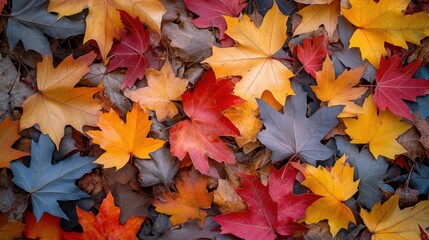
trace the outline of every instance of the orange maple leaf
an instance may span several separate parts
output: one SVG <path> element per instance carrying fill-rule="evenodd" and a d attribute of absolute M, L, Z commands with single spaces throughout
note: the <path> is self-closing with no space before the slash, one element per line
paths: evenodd
<path fill-rule="evenodd" d="M 63 238 L 61 238 L 60 217 L 53 216 L 48 213 L 44 213 L 38 223 L 34 214 L 29 212 L 27 212 L 25 216 L 25 222 L 26 228 L 24 234 L 27 237 L 33 239 L 42 239 L 59 240 Z"/>
<path fill-rule="evenodd" d="M 0 150 L 1 148 L 0 157 L 0 168 L 8 167 L 9 169 L 9 164 L 11 160 L 17 159 L 21 157 L 29 155 L 29 153 L 24 152 L 16 150 L 11 147 L 14 142 L 20 138 L 18 134 L 19 128 L 19 121 L 12 121 L 8 118 L 5 118 L 3 122 L 0 125 Z"/>
<path fill-rule="evenodd" d="M 94 143 L 99 144 L 106 152 L 99 157 L 96 161 L 96 163 L 104 164 L 104 168 L 115 167 L 118 169 L 122 168 L 127 163 L 131 156 L 135 156 L 139 158 L 149 158 L 149 153 L 154 151 L 162 146 L 166 141 L 146 137 L 148 133 L 152 122 L 147 114 L 143 112 L 137 103 L 133 108 L 131 112 L 127 114 L 126 123 L 121 120 L 116 112 L 112 110 L 109 112 L 101 115 L 97 124 L 102 131 L 96 130 L 87 131 L 86 133 L 92 138 Z"/>
<path fill-rule="evenodd" d="M 206 187 L 208 180 L 207 176 L 199 174 L 196 170 L 193 169 L 188 172 L 183 170 L 179 173 L 179 178 L 176 179 L 176 184 L 177 192 L 170 193 L 166 192 L 162 194 L 163 200 L 157 200 L 152 204 L 156 207 L 156 211 L 170 215 L 171 215 L 170 220 L 173 225 L 181 224 L 193 219 L 199 219 L 199 226 L 203 226 L 207 213 L 202 209 L 208 209 L 211 207 L 214 197 L 213 192 L 207 193 Z"/>

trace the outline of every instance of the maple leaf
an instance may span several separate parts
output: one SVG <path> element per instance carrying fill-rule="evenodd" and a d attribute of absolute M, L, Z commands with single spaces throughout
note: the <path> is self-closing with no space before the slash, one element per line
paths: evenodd
<path fill-rule="evenodd" d="M 99 240 L 110 239 L 114 240 L 127 239 L 138 239 L 136 236 L 145 218 L 133 216 L 129 218 L 124 225 L 119 224 L 120 213 L 120 209 L 115 206 L 112 194 L 109 192 L 103 201 L 100 207 L 99 213 L 95 216 L 93 212 L 86 212 L 77 207 L 78 220 L 83 229 L 83 233 L 78 235 L 82 239 L 88 239 Z M 67 233 L 63 233 L 63 236 L 67 239 L 77 239 L 75 234 L 68 238 Z"/>
<path fill-rule="evenodd" d="M 378 203 L 374 206 L 370 212 L 368 212 L 362 208 L 360 214 L 364 222 L 368 229 L 372 234 L 371 240 L 411 239 L 419 239 L 421 238 L 419 226 L 425 229 L 429 226 L 429 201 L 427 200 L 419 202 L 416 206 L 406 208 L 401 210 L 398 205 L 399 200 L 399 196 L 395 194 L 388 200 L 384 204 Z"/>
<path fill-rule="evenodd" d="M 419 45 L 421 39 L 429 35 L 429 18 L 425 12 L 409 15 L 404 15 L 404 13 L 410 1 L 411 0 L 381 0 L 377 3 L 372 0 L 350 0 L 351 8 L 347 9 L 343 8 L 342 13 L 352 24 L 359 27 L 354 33 L 350 40 L 350 47 L 356 47 L 360 48 L 362 59 L 367 59 L 377 69 L 379 66 L 381 56 L 385 56 L 387 53 L 384 46 L 385 42 L 407 49 L 408 49 L 407 41 Z"/>
<path fill-rule="evenodd" d="M 303 65 L 304 69 L 314 77 L 312 78 L 316 78 L 316 73 L 322 69 L 322 64 L 323 60 L 327 55 L 331 53 L 327 48 L 328 46 L 328 42 L 327 38 L 323 35 L 319 36 L 311 39 L 307 38 L 303 41 L 302 46 L 298 44 L 297 51 L 297 56 L 299 60 Z"/>
<path fill-rule="evenodd" d="M 414 74 L 421 65 L 421 62 L 418 61 L 411 63 L 404 67 L 402 67 L 401 61 L 401 57 L 397 55 L 393 55 L 390 59 L 381 58 L 380 67 L 377 72 L 376 77 L 377 86 L 376 86 L 374 94 L 374 101 L 381 111 L 388 109 L 397 116 L 402 116 L 412 121 L 410 110 L 407 105 L 403 100 L 416 101 L 417 96 L 425 95 L 429 93 L 429 82 L 424 79 L 417 79 L 413 78 Z"/>
<path fill-rule="evenodd" d="M 31 158 L 30 167 L 27 167 L 22 163 L 18 161 L 11 162 L 10 166 L 14 176 L 12 180 L 15 184 L 32 195 L 32 199 L 33 213 L 39 221 L 44 212 L 66 219 L 68 218 L 60 207 L 58 201 L 74 200 L 89 196 L 83 192 L 75 185 L 75 181 L 86 173 L 91 171 L 96 166 L 93 162 L 95 158 L 87 157 L 80 157 L 79 154 L 75 154 L 68 158 L 59 162 L 54 165 L 51 164 L 52 155 L 55 149 L 54 144 L 47 135 L 41 134 L 38 142 L 32 141 L 31 146 Z"/>
<path fill-rule="evenodd" d="M 2 240 L 12 240 L 21 237 L 23 231 L 25 230 L 26 226 L 21 222 L 14 222 L 9 220 L 7 214 L 5 213 L 1 213 L 0 216 L 0 235 Z"/>
<path fill-rule="evenodd" d="M 296 95 L 289 97 L 283 108 L 284 114 L 282 114 L 268 106 L 264 101 L 257 99 L 260 111 L 260 116 L 266 128 L 258 134 L 258 139 L 267 147 L 273 151 L 271 158 L 274 162 L 280 161 L 291 156 L 296 154 L 301 159 L 306 161 L 311 164 L 315 165 L 317 160 L 325 160 L 332 156 L 332 150 L 320 143 L 320 140 L 333 128 L 338 124 L 337 116 L 342 110 L 343 106 L 323 107 L 316 112 L 309 118 L 306 117 L 307 100 L 307 94 L 302 90 L 301 86 L 296 82 L 291 82 Z"/>
<path fill-rule="evenodd" d="M 183 0 L 189 10 L 199 15 L 199 17 L 191 21 L 196 27 L 201 28 L 206 28 L 215 27 L 219 29 L 219 39 L 223 47 L 231 46 L 233 42 L 225 33 L 226 28 L 227 30 L 226 22 L 223 16 L 230 16 L 234 17 L 238 15 L 247 5 L 247 3 L 243 3 L 238 0 L 211 0 L 207 1 L 195 0 Z"/>
<path fill-rule="evenodd" d="M 360 97 L 367 91 L 367 87 L 353 87 L 359 83 L 365 69 L 365 65 L 361 66 L 361 67 L 349 70 L 345 70 L 336 80 L 335 77 L 334 65 L 328 55 L 323 64 L 322 71 L 317 72 L 316 75 L 317 86 L 310 86 L 316 95 L 322 102 L 326 102 L 328 106 L 343 105 L 345 106 L 342 112 L 337 116 L 341 118 L 348 117 L 353 117 L 364 112 L 362 108 L 352 101 Z"/>
<path fill-rule="evenodd" d="M 103 149 L 107 151 L 96 160 L 96 163 L 103 164 L 105 168 L 114 167 L 118 169 L 122 168 L 129 160 L 133 156 L 140 158 L 148 158 L 150 152 L 154 151 L 162 146 L 166 142 L 162 140 L 151 138 L 147 138 L 152 122 L 147 114 L 142 111 L 140 107 L 136 104 L 133 108 L 131 112 L 127 113 L 125 124 L 119 117 L 116 112 L 112 110 L 107 113 L 103 113 L 100 117 L 97 124 L 102 131 L 96 130 L 87 131 L 86 134 L 91 137 L 93 142 L 99 145 Z"/>
<path fill-rule="evenodd" d="M 240 131 L 240 136 L 234 137 L 239 147 L 241 147 L 247 143 L 251 142 L 255 142 L 257 139 L 257 135 L 262 127 L 262 121 L 257 117 L 258 113 L 258 110 L 253 108 L 253 106 L 247 102 L 226 109 L 223 113 Z"/>
<path fill-rule="evenodd" d="M 60 38 L 64 39 L 70 36 L 84 34 L 85 24 L 77 21 L 72 21 L 66 18 L 62 18 L 58 19 L 54 14 L 50 14 L 46 9 L 48 2 L 47 0 L 35 0 L 31 1 L 23 0 L 14 0 L 12 6 L 11 13 L 8 18 L 6 33 L 9 43 L 11 49 L 15 48 L 19 41 L 23 43 L 25 50 L 32 49 L 39 53 L 43 56 L 47 55 L 52 58 L 52 53 L 49 41 L 46 35 L 48 35 L 54 38 Z"/>
<path fill-rule="evenodd" d="M 400 121 L 402 119 L 395 116 L 389 111 L 379 112 L 377 115 L 377 108 L 371 94 L 364 102 L 363 107 L 364 112 L 358 115 L 357 119 L 344 119 L 344 124 L 348 127 L 344 130 L 352 139 L 351 143 L 356 144 L 368 144 L 371 152 L 374 156 L 376 158 L 381 155 L 389 158 L 394 159 L 396 155 L 406 152 L 406 151 L 395 139 L 400 135 L 413 126 Z"/>
<path fill-rule="evenodd" d="M 202 209 L 208 209 L 211 207 L 213 200 L 213 192 L 207 192 L 206 185 L 207 187 L 208 177 L 200 174 L 192 169 L 189 171 L 183 170 L 179 172 L 179 178 L 177 178 L 175 184 L 178 191 L 173 193 L 165 192 L 162 195 L 162 200 L 158 199 L 154 201 L 153 205 L 156 207 L 156 211 L 170 215 L 170 221 L 172 225 L 176 225 L 184 223 L 190 220 L 197 219 L 201 227 L 203 226 L 207 213 Z"/>
<path fill-rule="evenodd" d="M 195 86 L 193 91 L 189 90 L 182 95 L 182 99 L 184 110 L 189 119 L 180 122 L 173 126 L 170 132 L 171 153 L 182 161 L 188 152 L 195 168 L 202 173 L 208 174 L 210 169 L 209 167 L 208 158 L 212 159 L 219 162 L 223 162 L 231 164 L 235 163 L 235 159 L 230 149 L 229 149 L 218 136 L 239 136 L 239 131 L 228 118 L 223 115 L 222 111 L 231 106 L 243 103 L 243 100 L 231 93 L 234 84 L 228 79 L 224 79 L 216 80 L 213 70 L 209 70 L 203 74 L 201 79 Z"/>
<path fill-rule="evenodd" d="M 72 15 L 80 12 L 85 8 L 89 8 L 86 20 L 87 25 L 83 42 L 85 43 L 92 39 L 96 41 L 99 47 L 102 58 L 106 63 L 107 59 L 107 56 L 112 46 L 114 38 L 119 39 L 123 28 L 124 27 L 120 19 L 120 14 L 116 9 L 120 9 L 127 12 L 133 17 L 139 17 L 139 19 L 153 29 L 159 32 L 160 30 L 161 20 L 165 10 L 163 4 L 158 0 L 77 0 L 73 1 L 65 0 L 51 0 L 48 7 L 48 11 L 58 13 L 60 17 Z"/>
<path fill-rule="evenodd" d="M 146 78 L 148 82 L 148 87 L 140 88 L 136 90 L 126 92 L 125 95 L 133 101 L 139 103 L 142 108 L 146 113 L 150 110 L 155 110 L 158 121 L 164 121 L 167 117 L 172 118 L 179 112 L 173 101 L 180 100 L 180 96 L 186 89 L 188 84 L 188 80 L 175 77 L 171 64 L 167 60 L 166 62 L 160 71 L 153 69 L 146 69 Z"/>
<path fill-rule="evenodd" d="M 233 92 L 256 107 L 256 103 L 254 98 L 259 98 L 265 90 L 271 91 L 275 99 L 279 102 L 284 102 L 287 95 L 294 94 L 290 86 L 289 78 L 293 76 L 292 72 L 278 60 L 272 56 L 281 49 L 286 39 L 286 22 L 288 18 L 281 13 L 276 3 L 274 3 L 273 7 L 265 16 L 261 27 L 257 28 L 247 15 L 244 15 L 242 19 L 225 16 L 228 28 L 225 33 L 237 42 L 237 47 L 223 48 L 213 47 L 213 56 L 205 60 L 212 67 L 215 72 L 217 77 L 224 77 L 234 75 L 242 75 L 241 81 L 237 83 Z"/>
<path fill-rule="evenodd" d="M 304 4 L 328 4 L 336 0 L 296 0 L 296 2 Z"/>
<path fill-rule="evenodd" d="M 316 194 L 322 196 L 322 197 L 307 208 L 305 220 L 306 224 L 312 224 L 327 219 L 332 236 L 335 236 L 341 228 L 348 229 L 348 223 L 351 222 L 356 223 L 355 219 L 351 210 L 343 202 L 352 197 L 358 190 L 359 180 L 355 181 L 353 180 L 354 170 L 346 161 L 346 155 L 344 155 L 339 159 L 338 159 L 330 171 L 320 165 L 316 168 L 308 164 L 301 166 L 298 164 L 293 164 L 297 169 L 305 175 L 305 180 L 300 183 Z"/>
<path fill-rule="evenodd" d="M 26 228 L 24 234 L 27 237 L 33 239 L 50 239 L 54 240 L 57 239 L 61 239 L 60 218 L 51 215 L 47 213 L 44 213 L 38 222 L 35 215 L 29 212 L 27 212 L 25 216 L 25 222 Z"/>
<path fill-rule="evenodd" d="M 330 38 L 333 38 L 338 22 L 338 17 L 340 14 L 340 0 L 334 0 L 329 3 L 323 4 L 313 4 L 305 7 L 296 13 L 302 16 L 302 20 L 294 32 L 294 36 L 305 33 L 315 31 L 319 28 L 319 26 L 323 24 Z"/>
<path fill-rule="evenodd" d="M 292 235 L 295 231 L 306 230 L 304 226 L 294 221 L 305 217 L 306 208 L 320 197 L 316 195 L 308 194 L 294 195 L 292 191 L 297 171 L 288 164 L 278 171 L 272 166 L 270 173 L 268 187 L 264 186 L 256 177 L 243 174 L 241 176 L 243 187 L 235 190 L 247 204 L 249 210 L 242 212 L 234 212 L 214 217 L 214 220 L 219 223 L 223 234 L 230 233 L 245 239 L 276 239 L 276 233 L 283 235 Z"/>
<path fill-rule="evenodd" d="M 2 149 L 0 153 L 0 168 L 9 167 L 10 161 L 17 159 L 21 157 L 29 155 L 29 153 L 24 152 L 13 149 L 12 146 L 20 137 L 18 134 L 19 130 L 19 121 L 11 121 L 7 116 L 0 124 L 0 149 Z"/>
<path fill-rule="evenodd" d="M 58 149 L 61 139 L 64 134 L 64 126 L 70 125 L 77 130 L 82 132 L 83 125 L 95 125 L 101 106 L 97 100 L 93 99 L 93 95 L 101 89 L 97 88 L 89 88 L 85 87 L 73 88 L 79 81 L 89 70 L 88 66 L 97 55 L 93 53 L 89 53 L 74 60 L 71 55 L 66 58 L 54 69 L 51 59 L 47 56 L 44 57 L 42 62 L 37 63 L 37 89 L 36 93 L 26 99 L 22 105 L 23 113 L 20 123 L 21 130 L 32 126 L 38 124 L 42 132 L 50 136 Z"/>
<path fill-rule="evenodd" d="M 148 28 L 144 28 L 138 17 L 133 19 L 126 11 L 120 11 L 121 20 L 125 27 L 126 31 L 123 31 L 119 43 L 113 46 L 109 57 L 110 61 L 106 71 L 109 72 L 117 68 L 127 68 L 125 78 L 121 86 L 121 90 L 127 87 L 131 88 L 138 79 L 143 79 L 146 70 L 151 61 L 151 58 L 154 54 L 149 51 L 154 47 L 150 45 L 150 32 Z"/>

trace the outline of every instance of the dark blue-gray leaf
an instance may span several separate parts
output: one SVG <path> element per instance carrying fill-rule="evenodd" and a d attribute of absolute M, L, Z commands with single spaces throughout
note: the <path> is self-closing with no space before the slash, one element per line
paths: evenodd
<path fill-rule="evenodd" d="M 303 91 L 301 86 L 298 82 L 292 81 L 292 87 L 296 95 L 294 96 L 288 96 L 284 108 L 284 114 L 282 114 L 272 108 L 263 101 L 257 98 L 260 112 L 260 116 L 266 128 L 258 134 L 258 139 L 267 147 L 273 151 L 272 156 L 272 161 L 275 162 L 283 160 L 295 154 L 301 159 L 313 165 L 316 165 L 316 161 L 320 161 L 328 159 L 333 155 L 333 151 L 320 142 L 323 137 L 333 128 L 338 124 L 337 116 L 345 106 L 322 107 L 309 118 L 306 117 L 307 103 L 307 94 Z"/>
<path fill-rule="evenodd" d="M 11 49 L 15 48 L 18 42 L 21 40 L 26 50 L 32 49 L 39 53 L 43 56 L 48 55 L 52 58 L 52 54 L 49 42 L 45 34 L 55 38 L 65 39 L 65 38 L 76 35 L 83 34 L 85 30 L 85 24 L 81 22 L 75 22 L 63 17 L 63 18 L 58 19 L 57 15 L 52 14 L 47 11 L 48 0 L 14 0 L 12 6 L 11 13 L 8 20 L 7 27 L 7 35 L 9 43 Z"/>
<path fill-rule="evenodd" d="M 420 194 L 429 194 L 429 167 L 418 162 L 415 164 L 414 171 L 410 178 L 410 183 L 411 187 L 418 190 Z"/>
<path fill-rule="evenodd" d="M 379 185 L 383 183 L 383 179 L 385 178 L 388 164 L 384 158 L 380 157 L 376 160 L 366 147 L 360 151 L 356 146 L 351 144 L 342 137 L 337 135 L 335 138 L 340 155 L 347 155 L 347 161 L 350 165 L 355 167 L 354 176 L 355 179 L 360 179 L 359 188 L 359 195 L 357 199 L 357 202 L 369 209 L 372 209 L 373 205 L 381 200 L 382 194 L 379 189 Z"/>
<path fill-rule="evenodd" d="M 83 192 L 75 185 L 75 181 L 81 177 L 86 173 L 90 172 L 96 166 L 93 162 L 96 158 L 86 157 L 80 157 L 78 153 L 54 165 L 51 162 L 55 146 L 50 138 L 46 135 L 41 134 L 38 142 L 32 141 L 31 148 L 31 160 L 29 169 L 25 165 L 18 161 L 11 162 L 10 165 L 14 175 L 13 182 L 22 189 L 31 194 L 34 215 L 35 215 L 38 222 L 44 212 L 48 212 L 52 215 L 67 219 L 67 217 L 60 207 L 57 201 L 75 200 L 90 196 Z"/>

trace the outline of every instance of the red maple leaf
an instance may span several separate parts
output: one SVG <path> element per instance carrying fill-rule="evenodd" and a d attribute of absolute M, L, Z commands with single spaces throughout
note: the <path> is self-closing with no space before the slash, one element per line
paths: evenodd
<path fill-rule="evenodd" d="M 402 116 L 412 121 L 412 116 L 409 108 L 403 100 L 416 101 L 416 97 L 427 94 L 429 93 L 429 81 L 422 79 L 417 79 L 413 78 L 414 73 L 416 72 L 421 65 L 421 61 L 416 61 L 403 67 L 401 63 L 401 57 L 397 55 L 393 55 L 390 59 L 381 58 L 380 67 L 376 74 L 376 80 L 377 84 L 374 95 L 374 101 L 380 110 L 384 111 L 388 108 L 393 113 L 398 116 Z"/>
<path fill-rule="evenodd" d="M 133 86 L 137 79 L 141 79 L 144 77 L 146 69 L 152 66 L 157 66 L 151 58 L 156 58 L 155 54 L 151 51 L 154 47 L 150 43 L 150 32 L 148 28 L 145 29 L 138 17 L 134 19 L 126 12 L 120 10 L 121 19 L 124 25 L 126 30 L 122 33 L 120 43 L 116 44 L 113 46 L 109 57 L 110 61 L 106 71 L 109 72 L 118 68 L 127 68 L 124 81 L 121 86 L 121 89 Z"/>
<path fill-rule="evenodd" d="M 188 152 L 195 168 L 202 173 L 208 174 L 210 169 L 208 161 L 208 157 L 219 162 L 223 162 L 231 164 L 235 163 L 235 158 L 231 151 L 220 138 L 220 136 L 239 136 L 239 131 L 230 120 L 221 113 L 227 108 L 244 102 L 245 101 L 231 93 L 234 86 L 230 79 L 216 80 L 213 70 L 209 70 L 203 74 L 202 78 L 196 85 L 192 91 L 188 90 L 181 96 L 185 112 L 189 119 L 180 122 L 172 127 L 170 133 L 171 153 L 176 156 L 182 161 Z"/>
<path fill-rule="evenodd" d="M 238 0 L 183 0 L 189 10 L 190 10 L 200 16 L 192 21 L 195 26 L 199 28 L 204 28 L 215 27 L 219 29 L 220 35 L 219 37 L 223 47 L 227 47 L 232 46 L 233 40 L 225 34 L 226 27 L 226 22 L 223 16 L 236 16 L 246 7 L 247 3 L 242 3 Z"/>
<path fill-rule="evenodd" d="M 230 233 L 242 238 L 249 239 L 276 239 L 278 234 L 287 236 L 299 231 L 306 230 L 305 226 L 294 221 L 304 217 L 307 207 L 317 200 L 320 196 L 310 194 L 294 195 L 292 190 L 297 172 L 292 166 L 287 165 L 278 171 L 273 168 L 271 169 L 268 187 L 264 186 L 256 177 L 243 174 L 241 176 L 243 188 L 235 190 L 246 203 L 249 209 L 244 212 L 234 212 L 214 217 L 214 220 L 220 224 L 222 233 Z"/>
<path fill-rule="evenodd" d="M 327 38 L 323 35 L 316 37 L 312 38 L 308 38 L 303 41 L 302 46 L 298 44 L 297 51 L 297 56 L 299 60 L 303 65 L 304 69 L 316 79 L 316 73 L 322 69 L 323 60 L 326 56 L 326 55 L 332 53 L 327 49 L 328 43 Z"/>

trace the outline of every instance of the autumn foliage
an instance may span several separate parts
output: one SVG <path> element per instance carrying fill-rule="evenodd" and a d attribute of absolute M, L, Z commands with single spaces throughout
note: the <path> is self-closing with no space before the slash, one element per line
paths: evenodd
<path fill-rule="evenodd" d="M 429 4 L 424 0 L 73 0 L 1 1 L 0 38 L 0 240 L 27 239 L 236 239 L 259 240 L 290 239 L 429 239 Z"/>

